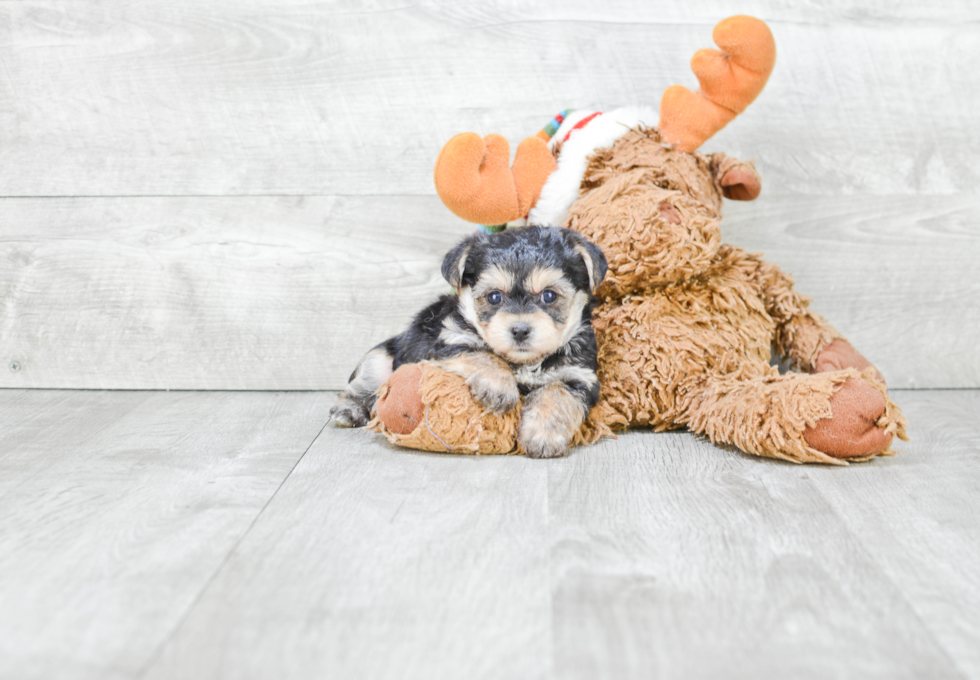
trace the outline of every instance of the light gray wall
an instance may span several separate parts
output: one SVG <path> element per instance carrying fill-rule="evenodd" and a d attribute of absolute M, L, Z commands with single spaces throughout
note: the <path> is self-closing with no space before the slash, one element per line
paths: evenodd
<path fill-rule="evenodd" d="M 147 3 L 43 1 L 0 5 L 0 387 L 228 389 L 323 389 L 340 387 L 364 350 L 400 329 L 415 310 L 447 287 L 437 274 L 442 253 L 474 227 L 453 217 L 434 196 L 431 167 L 442 144 L 458 131 L 501 132 L 515 144 L 562 109 L 658 103 L 662 89 L 675 82 L 697 86 L 687 62 L 697 49 L 709 46 L 712 25 L 734 11 L 731 3 L 610 2 L 423 4 L 341 2 L 314 4 L 276 0 Z M 980 387 L 980 167 L 975 160 L 980 150 L 980 3 L 830 2 L 809 5 L 759 0 L 735 8 L 768 21 L 780 52 L 769 86 L 750 110 L 702 147 L 756 160 L 764 180 L 764 194 L 753 204 L 727 204 L 726 240 L 762 252 L 795 275 L 799 289 L 899 387 Z"/>

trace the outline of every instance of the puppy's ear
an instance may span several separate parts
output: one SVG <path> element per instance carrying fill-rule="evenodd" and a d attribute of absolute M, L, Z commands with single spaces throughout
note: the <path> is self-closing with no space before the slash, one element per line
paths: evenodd
<path fill-rule="evenodd" d="M 458 292 L 462 286 L 462 280 L 466 265 L 467 259 L 474 245 L 486 237 L 483 233 L 477 232 L 478 233 L 464 239 L 451 250 L 447 254 L 444 259 L 441 271 L 443 276 L 450 285 Z"/>
<path fill-rule="evenodd" d="M 607 271 L 607 260 L 601 249 L 595 244 L 581 235 L 571 230 L 567 230 L 567 236 L 574 251 L 582 258 L 589 276 L 590 288 L 594 293 L 602 281 Z"/>

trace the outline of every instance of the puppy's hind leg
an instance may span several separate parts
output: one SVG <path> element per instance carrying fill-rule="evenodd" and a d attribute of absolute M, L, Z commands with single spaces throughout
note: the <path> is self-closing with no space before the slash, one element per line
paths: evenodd
<path fill-rule="evenodd" d="M 367 424 L 377 398 L 377 390 L 393 373 L 393 357 L 386 347 L 387 343 L 382 343 L 367 353 L 355 369 L 350 378 L 345 390 L 340 396 L 337 403 L 331 408 L 329 415 L 338 427 L 360 427 Z"/>

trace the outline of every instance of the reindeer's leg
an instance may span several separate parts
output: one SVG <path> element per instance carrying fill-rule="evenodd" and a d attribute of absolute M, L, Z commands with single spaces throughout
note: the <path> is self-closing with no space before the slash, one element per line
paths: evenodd
<path fill-rule="evenodd" d="M 795 369 L 813 373 L 820 352 L 831 343 L 843 339 L 840 333 L 818 314 L 809 309 L 810 299 L 793 290 L 793 279 L 778 267 L 748 253 L 745 257 L 757 266 L 756 279 L 762 289 L 764 305 L 776 324 L 774 344 L 777 355 L 789 360 Z"/>
<path fill-rule="evenodd" d="M 794 290 L 792 278 L 778 267 L 767 262 L 754 255 L 743 253 L 741 265 L 754 269 L 753 276 L 762 289 L 765 308 L 776 323 L 774 343 L 776 354 L 789 360 L 795 369 L 810 373 L 815 373 L 852 368 L 862 372 L 872 367 L 878 380 L 884 383 L 884 376 L 832 326 L 821 316 L 809 309 L 810 299 Z"/>
<path fill-rule="evenodd" d="M 711 378 L 694 398 L 688 424 L 692 430 L 707 435 L 713 442 L 732 444 L 749 453 L 799 462 L 840 463 L 844 460 L 862 460 L 878 455 L 888 455 L 893 434 L 905 439 L 905 421 L 899 409 L 888 397 L 883 385 L 875 380 L 870 370 L 860 374 L 855 368 L 809 375 L 795 373 L 780 375 L 774 370 L 760 376 L 745 378 L 731 376 Z"/>

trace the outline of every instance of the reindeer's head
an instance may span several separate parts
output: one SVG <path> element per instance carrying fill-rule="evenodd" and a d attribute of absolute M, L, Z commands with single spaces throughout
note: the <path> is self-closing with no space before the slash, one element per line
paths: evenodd
<path fill-rule="evenodd" d="M 643 127 L 635 116 L 628 133 L 615 112 L 601 115 L 560 150 L 557 173 L 548 146 L 539 137 L 527 138 L 518 149 L 513 169 L 508 168 L 509 146 L 496 135 L 482 140 L 472 132 L 453 138 L 441 152 L 435 171 L 436 189 L 446 205 L 462 218 L 485 224 L 507 222 L 523 216 L 529 208 L 532 223 L 564 225 L 583 233 L 603 248 L 609 260 L 609 273 L 600 294 L 617 296 L 639 291 L 647 286 L 679 281 L 702 272 L 721 246 L 719 230 L 722 197 L 749 201 L 757 196 L 762 186 L 753 166 L 719 154 L 704 156 L 696 149 L 747 107 L 763 89 L 775 62 L 775 43 L 765 23 L 749 16 L 735 16 L 718 23 L 712 35 L 721 50 L 698 50 L 690 63 L 702 86 L 696 94 L 677 84 L 667 89 L 661 101 L 659 128 Z M 587 145 L 580 159 L 569 157 L 570 147 L 589 139 L 589 130 L 606 125 L 594 135 L 603 141 Z M 605 133 L 608 128 L 618 131 L 618 139 Z"/>
<path fill-rule="evenodd" d="M 720 153 L 704 156 L 695 149 L 737 115 L 759 94 L 774 64 L 775 48 L 771 33 L 763 22 L 749 17 L 733 17 L 718 24 L 714 32 L 715 42 L 726 51 L 700 50 L 693 58 L 692 67 L 702 85 L 697 95 L 678 85 L 668 89 L 661 102 L 660 128 L 637 127 L 619 138 L 612 146 L 593 152 L 581 180 L 581 193 L 569 209 L 566 225 L 596 242 L 607 255 L 610 269 L 599 295 L 616 297 L 641 291 L 645 288 L 684 280 L 702 273 L 721 248 L 720 226 L 722 199 L 753 200 L 761 191 L 761 182 L 753 166 Z"/>

